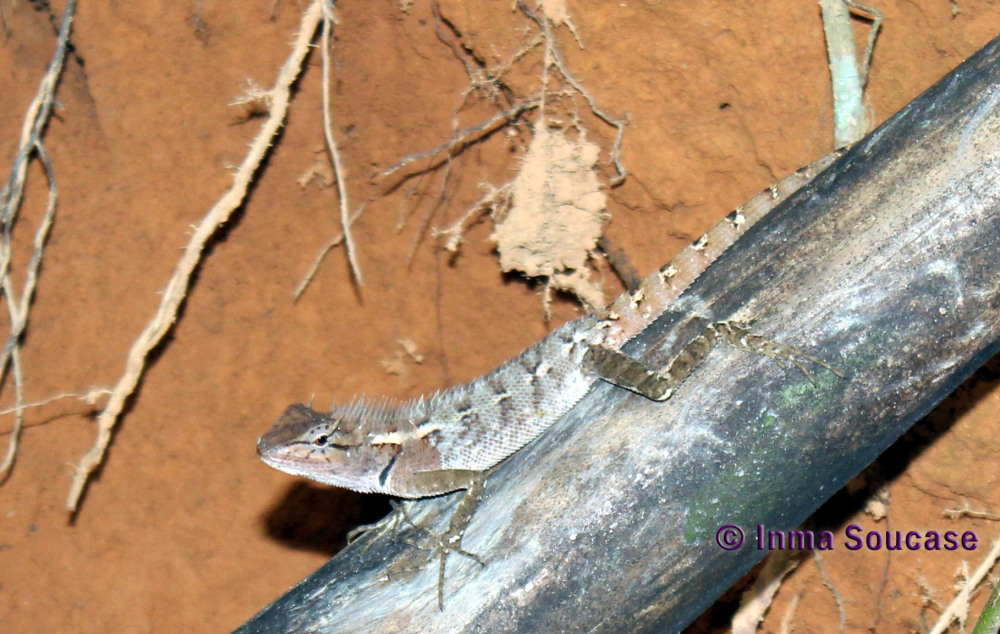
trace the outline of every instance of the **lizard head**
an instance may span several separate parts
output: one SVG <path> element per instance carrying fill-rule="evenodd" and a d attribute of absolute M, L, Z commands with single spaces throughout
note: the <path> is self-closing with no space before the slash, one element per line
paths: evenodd
<path fill-rule="evenodd" d="M 392 451 L 386 452 L 384 447 L 374 446 L 368 441 L 361 416 L 353 415 L 362 408 L 346 408 L 326 414 L 319 413 L 304 405 L 298 404 L 287 407 L 272 428 L 259 439 L 257 447 L 260 458 L 269 465 L 284 472 L 309 478 L 328 484 L 363 492 L 379 491 L 381 487 L 377 477 L 384 467 L 381 463 L 391 464 L 393 458 Z"/>

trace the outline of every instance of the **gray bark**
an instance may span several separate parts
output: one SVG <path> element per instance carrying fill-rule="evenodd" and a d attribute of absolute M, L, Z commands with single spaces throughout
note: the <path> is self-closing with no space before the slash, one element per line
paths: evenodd
<path fill-rule="evenodd" d="M 1000 40 L 995 40 L 852 149 L 810 185 L 777 208 L 716 262 L 664 316 L 625 349 L 661 363 L 711 320 L 752 320 L 752 331 L 825 359 L 846 375 L 844 380 L 814 366 L 817 387 L 796 370 L 724 345 L 717 347 L 671 399 L 662 405 L 602 383 L 541 438 L 500 465 L 487 481 L 486 496 L 465 536 L 464 547 L 486 559 L 486 568 L 456 554 L 448 558 L 443 613 L 436 606 L 437 565 L 385 580 L 389 565 L 422 556 L 404 540 L 422 538 L 419 530 L 366 535 L 243 626 L 239 632 L 559 632 L 676 631 L 691 621 L 766 553 L 753 544 L 755 526 L 792 530 L 998 349 L 1000 317 Z M 458 497 L 454 495 L 416 503 L 411 511 L 415 523 L 442 530 Z M 725 524 L 740 526 L 748 538 L 745 546 L 729 552 L 716 544 L 716 531 Z"/>

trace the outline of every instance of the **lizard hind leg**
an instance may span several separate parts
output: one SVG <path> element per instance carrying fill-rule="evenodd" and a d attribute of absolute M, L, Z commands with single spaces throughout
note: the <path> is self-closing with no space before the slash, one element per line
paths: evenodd
<path fill-rule="evenodd" d="M 591 346 L 585 358 L 588 370 L 605 381 L 632 391 L 656 401 L 664 401 L 671 397 L 675 390 L 701 364 L 718 342 L 722 340 L 750 352 L 767 356 L 783 367 L 786 360 L 793 364 L 816 386 L 816 379 L 800 359 L 815 363 L 843 379 L 843 374 L 824 361 L 800 350 L 751 333 L 747 328 L 734 322 L 716 322 L 707 326 L 703 332 L 685 345 L 671 361 L 665 370 L 659 371 L 649 368 L 642 360 L 631 358 L 621 351 L 601 346 Z"/>

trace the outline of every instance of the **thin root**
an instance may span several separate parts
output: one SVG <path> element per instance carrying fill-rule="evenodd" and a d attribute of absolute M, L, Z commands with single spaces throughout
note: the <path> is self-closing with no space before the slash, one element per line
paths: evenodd
<path fill-rule="evenodd" d="M 95 443 L 77 466 L 66 504 L 67 510 L 73 513 L 76 509 L 90 476 L 102 462 L 111 440 L 113 431 L 128 399 L 133 393 L 145 371 L 147 355 L 158 345 L 176 319 L 178 310 L 186 294 L 192 273 L 199 263 L 206 243 L 230 217 L 243 201 L 255 174 L 285 118 L 290 100 L 290 87 L 300 73 L 311 42 L 323 18 L 323 0 L 314 0 L 304 13 L 291 55 L 283 66 L 271 92 L 271 106 L 269 115 L 251 144 L 250 150 L 236 172 L 232 186 L 213 206 L 195 229 L 163 293 L 159 307 L 153 317 L 133 344 L 127 358 L 125 371 L 112 390 L 108 403 L 98 416 L 97 423 L 98 431 Z"/>

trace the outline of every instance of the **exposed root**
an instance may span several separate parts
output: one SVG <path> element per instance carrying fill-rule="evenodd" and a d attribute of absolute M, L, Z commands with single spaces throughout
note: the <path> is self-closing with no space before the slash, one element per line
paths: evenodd
<path fill-rule="evenodd" d="M 813 556 L 815 562 L 821 578 L 824 584 L 830 592 L 833 597 L 838 610 L 839 620 L 839 632 L 846 632 L 846 615 L 843 598 L 833 583 L 826 574 L 825 570 L 822 564 L 822 560 L 818 551 L 814 551 Z"/>
<path fill-rule="evenodd" d="M 6 376 L 9 368 L 14 380 L 15 402 L 15 420 L 11 430 L 6 453 L 0 467 L 0 482 L 5 481 L 14 463 L 23 426 L 24 399 L 23 390 L 23 375 L 20 360 L 20 344 L 28 322 L 29 314 L 47 237 L 55 216 L 58 191 L 52 165 L 42 140 L 42 136 L 49 120 L 56 90 L 67 53 L 72 22 L 75 14 L 76 0 L 68 0 L 57 39 L 56 50 L 34 98 L 27 110 L 18 149 L 7 185 L 0 192 L 0 223 L 2 227 L 2 241 L 0 245 L 0 287 L 5 298 L 11 330 L 0 356 L 0 383 Z M 19 295 L 10 279 L 13 229 L 22 202 L 28 165 L 32 157 L 37 158 L 45 173 L 48 184 L 49 194 L 45 213 L 35 233 L 32 255 L 27 267 L 25 282 Z"/>
<path fill-rule="evenodd" d="M 510 208 L 513 188 L 513 182 L 509 182 L 497 188 L 484 182 L 483 186 L 488 192 L 466 211 L 464 215 L 450 226 L 444 229 L 436 231 L 434 235 L 445 238 L 443 246 L 448 252 L 456 253 L 463 240 L 464 231 L 471 220 L 483 213 L 489 213 L 495 218 L 502 218 Z"/>
<path fill-rule="evenodd" d="M 313 279 L 326 255 L 334 248 L 344 241 L 347 233 L 343 232 L 335 236 L 319 251 L 310 269 L 296 288 L 294 292 L 294 300 L 298 301 Z M 348 227 L 354 223 L 365 211 L 365 207 L 361 207 L 349 220 Z"/>
<path fill-rule="evenodd" d="M 332 3 L 328 0 L 323 3 L 322 52 L 323 127 L 327 148 L 332 161 L 338 192 L 341 225 L 343 238 L 349 263 L 356 282 L 360 286 L 363 282 L 362 272 L 357 260 L 356 249 L 350 228 L 353 221 L 349 217 L 349 205 L 343 163 L 333 135 L 331 116 L 330 96 L 331 92 L 330 79 L 330 35 L 334 21 Z"/>
<path fill-rule="evenodd" d="M 780 550 L 769 554 L 759 574 L 750 589 L 743 593 L 740 600 L 740 605 L 731 622 L 731 627 L 733 634 L 752 634 L 757 632 L 758 626 L 769 608 L 784 578 L 798 566 L 800 559 L 797 553 Z"/>
<path fill-rule="evenodd" d="M 973 595 L 987 577 L 989 572 L 1000 558 L 1000 538 L 993 543 L 990 550 L 973 574 L 968 574 L 967 565 L 963 564 L 962 575 L 963 579 L 958 585 L 959 591 L 941 615 L 929 634 L 940 634 L 946 631 L 953 621 L 957 620 L 964 632 L 965 625 L 968 618 L 970 605 Z"/>
<path fill-rule="evenodd" d="M 102 462 L 117 422 L 127 400 L 133 393 L 146 368 L 146 359 L 151 350 L 157 346 L 176 319 L 178 310 L 187 293 L 191 275 L 201 259 L 202 252 L 207 242 L 228 219 L 245 198 L 249 185 L 285 119 L 290 99 L 290 87 L 301 71 L 312 40 L 324 16 L 323 0 L 314 0 L 305 11 L 293 47 L 293 52 L 281 69 L 274 86 L 270 91 L 270 111 L 259 132 L 250 145 L 250 150 L 234 175 L 233 185 L 213 206 L 196 227 L 172 276 L 163 292 L 159 307 L 151 320 L 129 350 L 124 373 L 113 388 L 108 403 L 98 416 L 96 441 L 77 466 L 65 508 L 71 512 L 76 510 L 90 476 Z"/>
<path fill-rule="evenodd" d="M 380 177 L 385 177 L 416 161 L 433 157 L 439 158 L 419 171 L 425 171 L 438 167 L 449 159 L 455 156 L 467 147 L 494 131 L 517 120 L 523 113 L 538 107 L 540 103 L 538 100 L 528 100 L 506 110 L 483 122 L 459 131 L 446 142 L 428 151 L 412 154 L 405 157 L 379 174 Z M 418 172 L 414 171 L 406 175 L 411 176 Z"/>
<path fill-rule="evenodd" d="M 463 64 L 470 81 L 453 116 L 453 137 L 432 150 L 409 155 L 381 173 L 382 178 L 416 162 L 430 160 L 407 172 L 385 191 L 391 191 L 409 178 L 446 165 L 440 199 L 445 200 L 453 159 L 466 148 L 505 126 L 516 125 L 529 110 L 539 112 L 532 126 L 533 137 L 516 178 L 498 186 L 482 183 L 486 193 L 458 219 L 445 228 L 432 232 L 443 239 L 443 247 L 454 254 L 460 248 L 466 228 L 480 215 L 490 213 L 496 226 L 492 237 L 498 244 L 502 269 L 545 280 L 543 303 L 547 307 L 553 290 L 567 291 L 579 297 L 590 310 L 602 308 L 605 301 L 598 285 L 589 280 L 587 261 L 596 250 L 605 216 L 605 193 L 594 172 L 599 147 L 586 141 L 586 128 L 580 117 L 575 99 L 579 96 L 593 115 L 618 131 L 609 152 L 615 172 L 606 185 L 613 188 L 627 176 L 619 154 L 626 122 L 608 115 L 581 82 L 570 73 L 559 50 L 553 28 L 566 24 L 583 48 L 564 5 L 555 2 L 542 6 L 543 14 L 539 14 L 520 1 L 515 6 L 539 28 L 539 34 L 528 37 L 523 47 L 491 68 L 462 41 L 462 33 L 442 16 L 436 3 L 432 3 L 437 35 Z M 515 64 L 541 46 L 543 55 L 537 93 L 521 98 L 502 80 Z M 481 95 L 491 103 L 506 102 L 505 110 L 476 125 L 459 130 L 458 115 L 474 95 Z M 438 204 L 430 207 L 420 224 L 416 241 L 420 240 Z"/>

